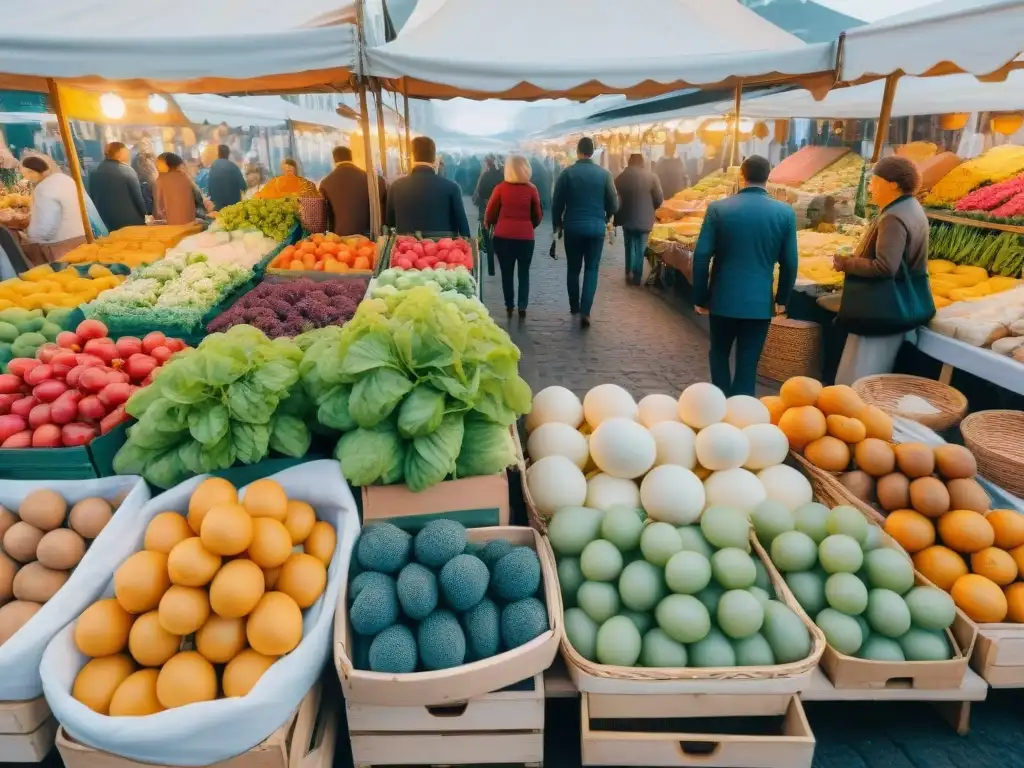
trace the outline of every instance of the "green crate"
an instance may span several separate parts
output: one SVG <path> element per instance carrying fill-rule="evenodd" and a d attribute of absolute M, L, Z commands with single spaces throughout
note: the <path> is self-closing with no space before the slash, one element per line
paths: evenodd
<path fill-rule="evenodd" d="M 301 459 L 288 457 L 278 458 L 269 458 L 252 465 L 237 465 L 225 470 L 212 473 L 210 474 L 227 480 L 239 488 L 259 480 L 307 462 L 330 458 L 326 455 L 309 454 Z"/>
<path fill-rule="evenodd" d="M 87 446 L 68 448 L 0 449 L 0 480 L 75 479 L 92 479 L 116 475 L 112 467 L 113 458 L 127 440 L 126 432 L 131 423 L 125 422 L 105 435 L 98 437 Z"/>

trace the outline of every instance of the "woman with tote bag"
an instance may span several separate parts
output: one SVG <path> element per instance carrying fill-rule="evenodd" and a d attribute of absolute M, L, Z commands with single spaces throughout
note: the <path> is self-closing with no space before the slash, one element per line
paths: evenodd
<path fill-rule="evenodd" d="M 929 285 L 927 262 L 929 239 L 929 223 L 923 208 L 914 196 L 920 183 L 920 175 L 914 163 L 904 158 L 893 156 L 881 159 L 874 167 L 870 183 L 871 202 L 881 209 L 851 257 L 835 256 L 833 268 L 846 274 L 837 321 L 849 334 L 836 377 L 836 383 L 849 385 L 865 376 L 891 371 L 906 333 L 928 323 L 936 313 Z"/>

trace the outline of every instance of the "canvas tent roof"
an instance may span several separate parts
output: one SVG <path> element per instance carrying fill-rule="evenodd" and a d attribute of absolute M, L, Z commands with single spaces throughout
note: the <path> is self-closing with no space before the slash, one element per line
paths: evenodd
<path fill-rule="evenodd" d="M 457 96 L 527 100 L 552 97 L 584 99 L 605 93 L 624 93 L 639 99 L 689 86 L 731 85 L 738 78 L 753 82 L 820 76 L 813 85 L 831 85 L 833 44 L 807 45 L 733 0 L 632 0 L 627 4 L 614 0 L 429 0 L 429 8 L 414 14 L 394 41 L 366 51 L 368 73 L 392 81 L 391 86 L 399 91 L 405 85 L 411 98 L 449 98 Z M 542 30 L 557 30 L 557 35 L 545 35 Z M 496 34 L 480 34 L 491 28 Z"/>
<path fill-rule="evenodd" d="M 243 4 L 204 0 L 165 0 L 143 3 L 120 0 L 50 0 L 40 3 L 20 4 L 16 16 L 10 16 L 0 30 L 0 88 L 46 90 L 46 77 L 82 87 L 110 89 L 113 85 L 125 91 L 215 93 L 304 90 L 346 84 L 357 60 L 356 0 L 248 0 Z"/>
<path fill-rule="evenodd" d="M 1024 0 L 940 0 L 934 3 L 847 31 L 843 45 L 841 79 L 847 82 L 856 82 L 900 73 L 918 76 L 964 73 L 985 76 L 1003 70 L 1024 51 Z"/>

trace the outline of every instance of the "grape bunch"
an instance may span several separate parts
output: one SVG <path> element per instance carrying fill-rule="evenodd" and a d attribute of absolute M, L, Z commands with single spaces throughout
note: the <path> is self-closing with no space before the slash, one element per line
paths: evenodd
<path fill-rule="evenodd" d="M 299 220 L 299 204 L 296 198 L 271 199 L 254 198 L 224 208 L 220 211 L 219 220 L 223 229 L 228 231 L 252 227 L 260 230 L 267 236 L 282 242 Z"/>

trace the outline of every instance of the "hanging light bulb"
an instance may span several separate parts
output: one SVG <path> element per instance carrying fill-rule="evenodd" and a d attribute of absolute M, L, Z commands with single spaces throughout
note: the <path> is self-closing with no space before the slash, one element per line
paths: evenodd
<path fill-rule="evenodd" d="M 125 115 L 126 107 L 124 100 L 115 93 L 105 93 L 100 98 L 100 105 L 101 111 L 105 117 L 112 119 L 120 119 Z"/>
<path fill-rule="evenodd" d="M 158 94 L 151 94 L 148 99 L 148 107 L 150 111 L 156 114 L 165 114 L 168 109 L 168 102 L 164 97 Z"/>

